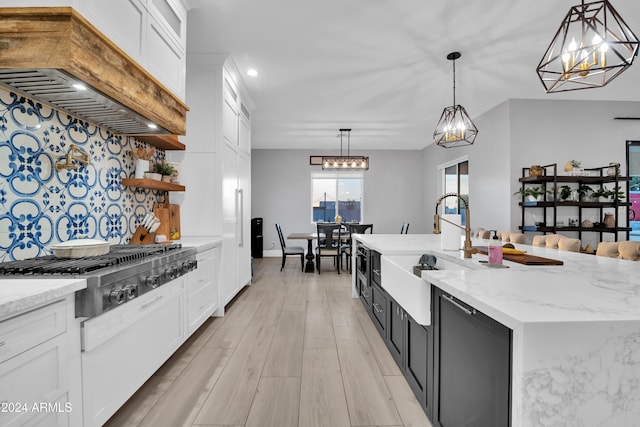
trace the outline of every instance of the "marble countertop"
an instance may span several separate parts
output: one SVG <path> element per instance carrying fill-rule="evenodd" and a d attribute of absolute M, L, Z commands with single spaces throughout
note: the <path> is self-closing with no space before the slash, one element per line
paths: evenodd
<path fill-rule="evenodd" d="M 174 242 L 179 243 L 186 247 L 196 247 L 199 253 L 213 248 L 222 244 L 222 240 L 223 240 L 221 236 L 186 236 L 182 235 L 180 240 Z"/>
<path fill-rule="evenodd" d="M 0 320 L 10 317 L 21 312 L 57 299 L 62 298 L 78 290 L 86 288 L 86 282 L 84 279 L 72 278 L 66 279 L 4 279 L 0 280 Z"/>
<path fill-rule="evenodd" d="M 465 266 L 466 270 L 451 269 L 422 272 L 423 278 L 514 330 L 527 323 L 553 322 L 640 321 L 640 262 L 621 260 L 517 244 L 516 248 L 525 250 L 530 254 L 564 261 L 563 266 L 527 266 L 506 262 L 511 268 L 496 269 L 488 268 L 477 261 L 487 259 L 486 255 L 474 254 L 471 260 L 463 258 L 461 252 L 440 250 L 439 235 L 362 235 L 355 238 L 384 256 L 403 255 L 416 255 L 416 263 L 421 254 L 426 253 Z M 486 246 L 490 241 L 474 239 L 474 246 Z"/>

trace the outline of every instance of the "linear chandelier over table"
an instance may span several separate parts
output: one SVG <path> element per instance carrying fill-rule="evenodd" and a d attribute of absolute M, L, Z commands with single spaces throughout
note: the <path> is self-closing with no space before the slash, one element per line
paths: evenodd
<path fill-rule="evenodd" d="M 322 156 L 322 170 L 369 170 L 369 158 L 365 156 L 358 156 L 350 155 L 350 137 L 351 129 L 339 129 L 340 133 L 340 155 L 336 156 Z M 343 155 L 343 136 L 346 132 L 347 136 L 348 142 L 347 156 Z"/>

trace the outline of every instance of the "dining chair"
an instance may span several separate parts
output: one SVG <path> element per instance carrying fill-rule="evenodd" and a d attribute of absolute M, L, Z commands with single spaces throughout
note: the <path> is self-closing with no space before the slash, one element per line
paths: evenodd
<path fill-rule="evenodd" d="M 318 244 L 316 248 L 316 262 L 318 273 L 321 274 L 321 257 L 332 257 L 337 267 L 338 274 L 340 274 L 340 267 L 341 249 L 340 245 L 342 232 L 342 226 L 339 224 L 325 224 L 317 223 L 317 234 Z"/>
<path fill-rule="evenodd" d="M 403 223 L 400 234 L 407 234 L 408 232 L 409 227 L 409 223 Z"/>
<path fill-rule="evenodd" d="M 289 255 L 299 255 L 301 260 L 301 268 L 304 272 L 304 248 L 300 246 L 287 246 L 283 234 L 282 229 L 280 224 L 276 223 L 275 226 L 277 230 L 282 250 L 282 259 L 281 272 L 285 266 L 286 256 Z"/>
<path fill-rule="evenodd" d="M 368 234 L 372 234 L 373 230 L 373 224 L 349 224 L 348 227 L 349 238 L 341 246 L 341 258 L 343 254 L 345 257 L 347 271 L 351 272 L 352 241 L 350 236 L 353 234 L 366 234 L 368 231 Z"/>

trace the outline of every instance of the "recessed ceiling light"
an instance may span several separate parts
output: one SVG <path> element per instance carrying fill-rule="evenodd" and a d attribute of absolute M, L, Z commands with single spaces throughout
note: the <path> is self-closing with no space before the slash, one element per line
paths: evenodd
<path fill-rule="evenodd" d="M 149 123 L 148 126 L 151 129 L 157 129 L 158 127 L 157 125 L 153 123 Z"/>
<path fill-rule="evenodd" d="M 83 90 L 87 90 L 87 87 L 85 85 L 78 83 L 74 84 L 71 86 L 78 90 L 85 91 Z"/>
<path fill-rule="evenodd" d="M 258 76 L 258 74 L 257 70 L 253 69 L 249 69 L 247 72 L 247 76 L 248 75 L 252 77 L 254 77 Z"/>

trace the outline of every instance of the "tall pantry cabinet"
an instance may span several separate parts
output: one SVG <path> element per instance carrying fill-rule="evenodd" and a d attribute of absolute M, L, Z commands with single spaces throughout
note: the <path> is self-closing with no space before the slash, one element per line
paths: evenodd
<path fill-rule="evenodd" d="M 181 199 L 181 222 L 182 234 L 186 236 L 199 236 L 214 235 L 223 236 L 221 266 L 220 289 L 221 308 L 216 314 L 224 315 L 224 307 L 251 279 L 250 223 L 251 211 L 251 102 L 236 66 L 228 55 L 189 55 L 187 61 L 187 103 L 190 108 L 187 118 L 186 152 L 171 153 L 172 159 L 181 162 L 181 181 L 190 191 L 173 196 Z"/>

